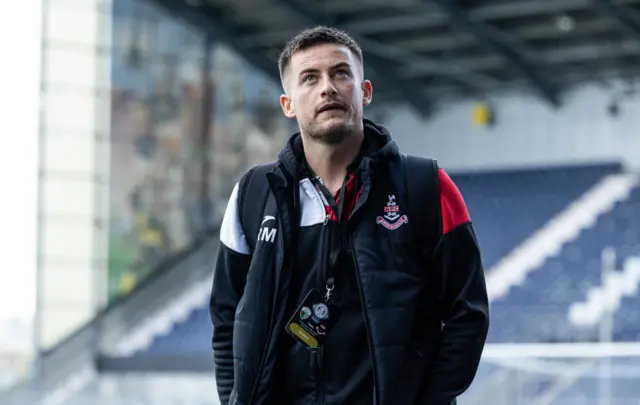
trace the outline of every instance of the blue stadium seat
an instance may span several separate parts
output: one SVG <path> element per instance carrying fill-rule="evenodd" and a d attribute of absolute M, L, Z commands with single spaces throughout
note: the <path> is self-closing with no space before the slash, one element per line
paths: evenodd
<path fill-rule="evenodd" d="M 634 188 L 628 199 L 620 202 L 609 212 L 599 217 L 594 226 L 583 231 L 577 239 L 565 245 L 557 257 L 550 258 L 541 266 L 530 273 L 523 285 L 514 287 L 505 299 L 492 304 L 494 324 L 490 332 L 490 342 L 530 342 L 544 340 L 588 339 L 597 336 L 597 330 L 588 330 L 571 326 L 567 317 L 570 305 L 585 300 L 589 289 L 601 284 L 601 251 L 609 245 L 616 250 L 618 270 L 627 258 L 640 255 L 640 188 Z M 637 310 L 640 306 L 640 297 L 636 296 L 623 299 L 620 309 L 616 312 L 614 322 L 614 337 L 618 340 L 637 340 L 640 336 L 640 316 Z"/>
<path fill-rule="evenodd" d="M 212 330 L 208 307 L 195 309 L 185 321 L 175 324 L 169 334 L 157 337 L 149 348 L 146 353 L 151 354 L 173 355 L 177 354 L 192 355 L 197 355 L 201 353 L 211 353 L 211 342 Z"/>
<path fill-rule="evenodd" d="M 602 165 L 550 168 L 455 175 L 451 176 L 458 186 L 464 197 L 470 212 L 483 254 L 483 260 L 486 270 L 490 268 L 533 233 L 606 175 L 620 171 L 619 165 Z"/>

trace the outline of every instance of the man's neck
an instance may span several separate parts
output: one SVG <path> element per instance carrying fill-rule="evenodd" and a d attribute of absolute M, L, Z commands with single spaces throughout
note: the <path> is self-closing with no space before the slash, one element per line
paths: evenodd
<path fill-rule="evenodd" d="M 364 133 L 347 137 L 342 143 L 335 145 L 328 145 L 317 142 L 307 138 L 303 138 L 304 152 L 308 164 L 315 174 L 319 176 L 329 191 L 334 194 L 341 188 L 347 173 L 347 168 L 355 159 L 359 153 L 364 139 Z"/>

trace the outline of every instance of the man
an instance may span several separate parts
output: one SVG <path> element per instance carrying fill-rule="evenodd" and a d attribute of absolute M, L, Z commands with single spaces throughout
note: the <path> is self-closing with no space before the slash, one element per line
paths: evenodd
<path fill-rule="evenodd" d="M 216 377 L 221 404 L 272 405 L 326 404 L 331 405 L 448 405 L 469 386 L 475 375 L 488 330 L 488 302 L 480 255 L 464 200 L 444 170 L 433 170 L 433 184 L 438 184 L 439 195 L 423 203 L 424 216 L 429 206 L 437 206 L 437 220 L 427 231 L 438 236 L 425 260 L 420 256 L 429 246 L 414 246 L 421 230 L 415 223 L 423 213 L 406 211 L 407 194 L 423 191 L 426 184 L 407 184 L 407 193 L 400 193 L 400 177 L 413 175 L 400 170 L 401 154 L 385 129 L 363 117 L 363 107 L 372 101 L 372 83 L 365 81 L 361 48 L 344 32 L 321 26 L 301 32 L 287 44 L 278 62 L 285 94 L 279 99 L 286 118 L 296 118 L 301 132 L 292 136 L 275 163 L 251 169 L 234 188 L 221 226 L 220 245 L 210 304 Z"/>

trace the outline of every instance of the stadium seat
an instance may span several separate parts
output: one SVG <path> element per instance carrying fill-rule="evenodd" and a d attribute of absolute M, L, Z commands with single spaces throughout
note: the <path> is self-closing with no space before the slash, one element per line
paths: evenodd
<path fill-rule="evenodd" d="M 489 269 L 530 235 L 601 179 L 608 174 L 620 171 L 619 165 L 604 165 L 565 167 L 467 174 L 452 176 L 466 200 L 482 250 L 485 268 Z"/>
<path fill-rule="evenodd" d="M 601 253 L 605 247 L 613 247 L 616 252 L 618 270 L 627 258 L 640 255 L 640 188 L 635 188 L 627 199 L 620 202 L 609 212 L 599 217 L 593 227 L 583 230 L 577 239 L 565 245 L 557 256 L 549 259 L 540 267 L 532 271 L 522 285 L 514 287 L 505 299 L 493 303 L 492 308 L 494 323 L 490 333 L 490 342 L 525 342 L 563 340 L 579 340 L 592 339 L 597 336 L 597 330 L 588 330 L 570 325 L 567 318 L 570 304 L 586 300 L 589 289 L 601 285 Z M 622 298 L 622 303 L 614 318 L 614 339 L 619 340 L 637 340 L 640 336 L 640 317 L 637 310 L 640 306 L 640 296 Z"/>

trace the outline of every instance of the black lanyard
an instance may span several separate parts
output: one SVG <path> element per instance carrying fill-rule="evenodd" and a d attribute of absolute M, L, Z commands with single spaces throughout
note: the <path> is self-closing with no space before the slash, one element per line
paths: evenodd
<path fill-rule="evenodd" d="M 339 224 L 342 223 L 342 217 L 345 194 L 346 194 L 346 185 L 348 177 L 345 180 L 340 188 L 337 202 L 334 197 L 324 185 L 317 177 L 313 177 L 312 181 L 316 188 L 323 196 L 326 201 L 329 205 L 332 211 L 336 216 Z"/>
<path fill-rule="evenodd" d="M 342 217 L 344 206 L 347 184 L 349 177 L 347 175 L 340 189 L 337 202 L 333 196 L 317 177 L 311 177 L 312 182 L 330 206 L 331 210 L 337 217 L 338 231 L 336 237 L 331 239 L 331 246 L 329 258 L 329 264 L 326 271 L 326 295 L 325 297 L 328 301 L 335 286 L 335 278 L 334 274 L 336 269 L 339 255 L 342 249 L 342 244 L 348 220 Z"/>

